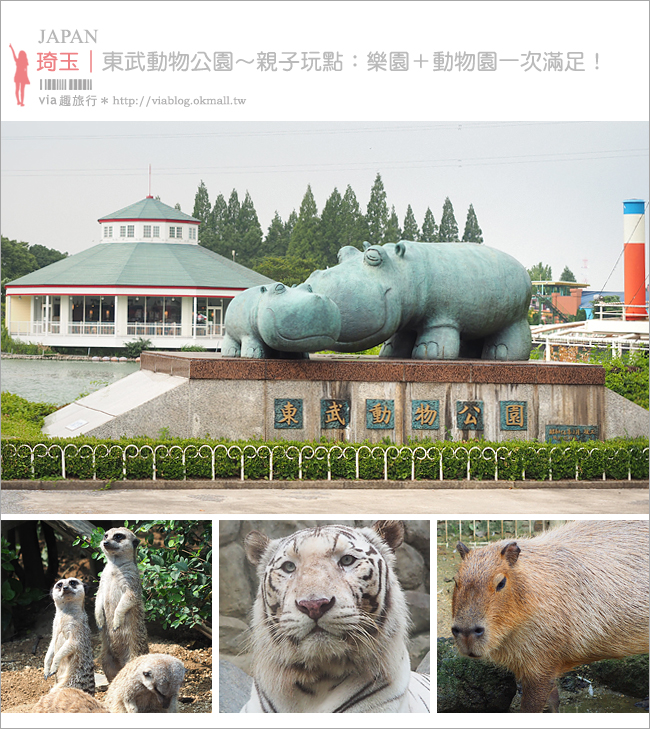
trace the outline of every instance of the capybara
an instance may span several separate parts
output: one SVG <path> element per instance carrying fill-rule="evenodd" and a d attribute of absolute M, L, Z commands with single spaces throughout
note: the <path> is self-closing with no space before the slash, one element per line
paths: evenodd
<path fill-rule="evenodd" d="M 521 711 L 542 712 L 548 700 L 551 711 L 558 711 L 559 700 L 555 678 L 576 666 L 604 659 L 647 653 L 649 640 L 649 538 L 648 521 L 605 520 L 601 521 L 583 520 L 568 523 L 534 538 L 501 541 L 472 551 L 459 541 L 457 548 L 462 560 L 456 575 L 452 603 L 452 631 L 461 654 L 474 658 L 485 658 L 512 671 L 523 686 Z"/>

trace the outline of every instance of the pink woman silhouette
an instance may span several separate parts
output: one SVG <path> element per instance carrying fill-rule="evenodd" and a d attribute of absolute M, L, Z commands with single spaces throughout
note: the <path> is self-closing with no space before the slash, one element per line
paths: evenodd
<path fill-rule="evenodd" d="M 24 98 L 25 86 L 30 83 L 27 73 L 28 61 L 25 51 L 20 51 L 18 56 L 17 56 L 11 44 L 10 45 L 16 65 L 16 72 L 14 78 L 16 86 L 16 97 L 19 106 L 24 106 Z"/>

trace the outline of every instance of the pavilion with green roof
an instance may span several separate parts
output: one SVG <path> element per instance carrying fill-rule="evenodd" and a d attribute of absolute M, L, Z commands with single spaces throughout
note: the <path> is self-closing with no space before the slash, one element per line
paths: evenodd
<path fill-rule="evenodd" d="M 100 218 L 101 243 L 6 284 L 6 321 L 11 336 L 19 340 L 64 347 L 120 347 L 138 337 L 149 339 L 155 348 L 178 349 L 186 345 L 198 344 L 208 349 L 219 349 L 224 335 L 223 320 L 228 304 L 236 294 L 248 288 L 269 282 L 268 278 L 198 245 L 198 220 L 149 196 L 143 200 Z"/>

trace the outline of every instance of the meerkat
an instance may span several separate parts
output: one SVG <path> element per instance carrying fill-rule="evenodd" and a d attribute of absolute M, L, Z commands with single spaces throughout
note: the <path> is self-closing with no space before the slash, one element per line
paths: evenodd
<path fill-rule="evenodd" d="M 42 697 L 35 705 L 32 710 L 33 713 L 109 713 L 108 709 L 98 700 L 83 691 L 73 688 L 64 688 L 54 690 Z"/>
<path fill-rule="evenodd" d="M 90 630 L 87 616 L 84 608 L 85 590 L 82 582 L 74 577 L 57 581 L 52 589 L 51 593 L 56 609 L 52 632 L 52 638 L 45 657 L 44 674 L 47 679 L 56 673 L 56 682 L 51 692 L 65 687 L 79 689 L 93 696 L 95 689 L 93 655 Z"/>
<path fill-rule="evenodd" d="M 107 558 L 107 563 L 102 573 L 95 603 L 95 618 L 102 635 L 101 663 L 108 682 L 113 680 L 122 667 L 134 658 L 149 652 L 144 616 L 141 579 L 137 564 L 137 547 L 139 540 L 133 532 L 123 527 L 109 529 L 104 536 L 101 547 Z"/>
<path fill-rule="evenodd" d="M 111 713 L 176 713 L 178 695 L 185 673 L 185 667 L 181 660 L 166 654 L 149 654 L 140 656 L 130 661 L 118 674 L 108 687 L 105 702 Z"/>

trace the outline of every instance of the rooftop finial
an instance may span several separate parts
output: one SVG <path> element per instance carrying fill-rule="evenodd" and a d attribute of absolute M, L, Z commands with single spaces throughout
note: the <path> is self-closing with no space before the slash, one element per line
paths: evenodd
<path fill-rule="evenodd" d="M 151 194 L 151 164 L 149 164 L 149 192 L 147 196 L 147 198 L 151 198 L 153 197 Z"/>

